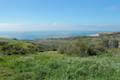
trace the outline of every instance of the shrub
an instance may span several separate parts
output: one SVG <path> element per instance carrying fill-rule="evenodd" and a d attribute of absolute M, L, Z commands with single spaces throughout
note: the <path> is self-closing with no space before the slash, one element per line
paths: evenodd
<path fill-rule="evenodd" d="M 23 54 L 34 53 L 36 51 L 37 47 L 36 47 L 30 43 L 20 42 L 11 42 L 2 46 L 1 47 L 1 51 L 2 53 L 7 55 L 18 54 Z"/>
<path fill-rule="evenodd" d="M 101 41 L 96 42 L 98 41 L 94 42 L 96 41 L 92 41 L 88 40 L 90 41 L 86 40 L 75 40 L 70 42 L 69 42 L 65 44 L 62 44 L 58 49 L 59 52 L 61 53 L 65 53 L 71 55 L 85 56 L 89 56 L 96 55 L 100 53 L 105 51 L 106 49 L 104 46 L 103 42 Z"/>

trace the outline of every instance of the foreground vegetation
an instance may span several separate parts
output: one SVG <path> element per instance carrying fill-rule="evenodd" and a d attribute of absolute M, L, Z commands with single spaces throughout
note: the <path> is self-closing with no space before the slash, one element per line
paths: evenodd
<path fill-rule="evenodd" d="M 57 53 L 57 52 L 50 51 L 48 52 L 43 52 L 35 54 L 23 55 L 2 56 L 0 58 L 0 80 L 120 80 L 120 57 L 118 56 L 110 56 L 106 55 L 87 57 L 82 58 L 80 57 L 73 57 Z"/>
<path fill-rule="evenodd" d="M 120 80 L 120 47 L 119 40 L 120 40 L 118 36 L 113 36 L 113 38 L 110 34 L 110 36 L 98 37 L 84 37 L 66 38 L 58 39 L 60 38 L 54 39 L 39 40 L 29 41 L 13 39 L 8 39 L 0 38 L 0 80 Z"/>

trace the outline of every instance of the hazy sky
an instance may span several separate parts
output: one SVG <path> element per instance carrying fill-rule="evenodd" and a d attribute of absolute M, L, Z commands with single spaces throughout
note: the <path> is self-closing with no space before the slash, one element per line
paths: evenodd
<path fill-rule="evenodd" d="M 0 31 L 7 31 L 18 30 L 16 31 L 25 30 L 116 30 L 120 31 L 120 0 L 0 0 Z"/>

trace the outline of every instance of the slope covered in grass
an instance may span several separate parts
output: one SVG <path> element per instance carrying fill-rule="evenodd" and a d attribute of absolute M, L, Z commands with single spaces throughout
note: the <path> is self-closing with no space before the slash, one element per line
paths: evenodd
<path fill-rule="evenodd" d="M 0 80 L 120 80 L 120 57 L 103 56 L 101 57 L 94 56 L 92 57 L 83 57 L 85 58 L 77 57 L 72 57 L 64 55 L 59 54 L 56 52 L 52 52 L 48 51 L 50 52 L 45 52 L 36 54 L 22 55 L 1 56 L 0 57 Z"/>

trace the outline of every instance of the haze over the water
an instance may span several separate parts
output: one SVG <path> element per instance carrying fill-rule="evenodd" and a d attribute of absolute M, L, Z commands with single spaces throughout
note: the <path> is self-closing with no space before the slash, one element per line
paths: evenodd
<path fill-rule="evenodd" d="M 34 31 L 53 30 L 70 30 L 91 31 L 120 31 L 120 0 L 0 0 L 0 31 Z"/>

